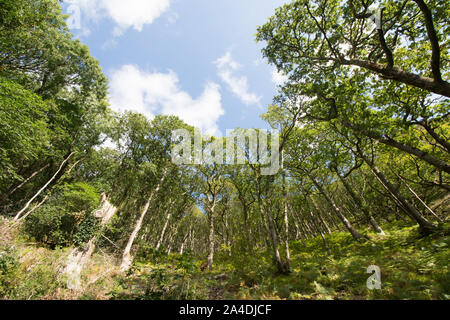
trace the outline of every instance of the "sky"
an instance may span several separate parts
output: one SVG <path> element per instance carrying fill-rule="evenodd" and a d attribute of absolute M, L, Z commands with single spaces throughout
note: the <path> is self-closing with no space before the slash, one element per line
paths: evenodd
<path fill-rule="evenodd" d="M 285 78 L 264 60 L 261 53 L 262 43 L 256 43 L 255 38 L 257 26 L 264 24 L 277 8 L 287 0 L 66 0 L 63 5 L 63 12 L 70 15 L 68 23 L 73 34 L 89 47 L 92 55 L 98 60 L 109 80 L 109 98 L 112 109 L 116 111 L 131 110 L 145 114 L 150 118 L 158 114 L 177 115 L 187 123 L 201 129 L 204 134 L 221 136 L 225 134 L 227 129 L 242 128 L 269 128 L 259 116 L 264 113 Z"/>

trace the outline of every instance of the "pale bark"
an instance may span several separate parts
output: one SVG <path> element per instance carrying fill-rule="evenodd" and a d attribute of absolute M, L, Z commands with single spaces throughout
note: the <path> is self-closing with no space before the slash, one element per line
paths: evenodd
<path fill-rule="evenodd" d="M 327 193 L 324 189 L 316 180 L 311 174 L 307 173 L 308 177 L 310 178 L 313 183 L 331 206 L 334 212 L 339 218 L 343 223 L 347 230 L 351 233 L 352 237 L 356 240 L 363 238 L 363 237 L 353 226 L 348 219 L 344 216 L 339 208 Z"/>
<path fill-rule="evenodd" d="M 169 203 L 169 207 L 166 211 L 165 214 L 166 216 L 164 225 L 162 230 L 158 241 L 156 246 L 155 248 L 157 252 L 162 244 L 167 228 L 169 224 L 169 223 L 172 213 L 171 209 L 172 211 L 171 205 L 172 205 L 174 201 L 173 201 Z"/>
<path fill-rule="evenodd" d="M 271 238 L 273 251 L 277 266 L 278 271 L 281 273 L 287 273 L 290 271 L 288 270 L 286 265 L 282 261 L 280 253 L 278 249 L 278 244 L 277 235 L 272 215 L 268 209 L 267 211 L 268 221 L 270 234 Z M 262 210 L 262 207 L 259 209 Z"/>
<path fill-rule="evenodd" d="M 330 234 L 332 233 L 331 230 L 326 222 L 322 217 L 321 214 L 322 212 L 319 206 L 314 198 L 315 197 L 311 197 L 312 203 L 314 207 L 316 210 L 317 214 L 319 218 L 319 219 L 324 226 L 328 234 Z"/>
<path fill-rule="evenodd" d="M 123 253 L 121 267 L 121 271 L 126 272 L 131 266 L 133 261 L 133 257 L 131 255 L 131 249 L 137 236 L 137 235 L 142 227 L 143 222 L 151 203 L 153 199 L 158 193 L 162 184 L 165 179 L 167 174 L 168 168 L 165 168 L 162 176 L 155 189 L 151 193 L 144 207 L 132 233 L 131 234 Z"/>
<path fill-rule="evenodd" d="M 286 254 L 285 269 L 288 270 L 290 269 L 290 258 L 289 237 L 289 229 L 288 208 L 288 196 L 286 188 L 286 174 L 284 166 L 284 152 L 282 149 L 281 154 L 281 167 L 283 183 L 282 187 L 283 195 L 284 214 L 285 236 L 285 246 Z"/>
<path fill-rule="evenodd" d="M 179 252 L 180 255 L 183 255 L 184 251 L 184 249 L 189 238 L 191 231 L 190 229 L 188 233 L 186 233 L 186 234 L 181 245 Z"/>
<path fill-rule="evenodd" d="M 46 195 L 42 200 L 42 201 L 37 204 L 30 210 L 15 222 L 15 223 L 19 223 L 21 221 L 25 219 L 31 214 L 44 204 L 49 197 L 49 195 Z"/>
<path fill-rule="evenodd" d="M 71 152 L 64 160 L 60 165 L 58 169 L 55 173 L 47 182 L 42 188 L 38 190 L 35 194 L 26 204 L 16 215 L 14 218 L 14 221 L 18 221 L 18 220 L 24 211 L 25 212 L 30 205 L 55 179 L 63 168 L 64 166 L 75 153 L 76 152 Z"/>
<path fill-rule="evenodd" d="M 207 267 L 210 271 L 212 269 L 214 256 L 214 208 L 214 204 L 211 209 L 209 216 L 208 214 L 209 232 L 209 236 L 208 240 L 209 244 L 209 249 L 207 261 Z"/>
<path fill-rule="evenodd" d="M 398 200 L 409 216 L 417 222 L 424 233 L 429 233 L 434 231 L 438 228 L 430 222 L 411 204 L 405 199 L 387 179 L 375 165 L 361 152 L 358 153 L 364 161 L 370 168 L 372 172 L 381 183 L 392 196 Z"/>
<path fill-rule="evenodd" d="M 370 225 L 371 225 L 375 232 L 382 234 L 380 235 L 385 235 L 385 233 L 382 229 L 378 224 L 371 214 L 368 207 L 363 203 L 363 200 L 359 198 L 359 197 L 353 190 L 344 177 L 342 177 L 340 173 L 336 170 L 335 171 L 347 192 L 358 207 L 367 219 Z"/>
<path fill-rule="evenodd" d="M 408 189 L 419 201 L 439 222 L 442 222 L 442 220 L 419 196 L 405 180 L 399 175 L 392 170 L 392 171 L 405 185 Z"/>
<path fill-rule="evenodd" d="M 314 215 L 311 211 L 309 211 L 312 221 L 313 225 L 317 228 L 316 229 L 319 233 L 323 241 L 325 249 L 326 249 L 328 255 L 331 256 L 332 254 L 325 236 L 322 231 Z"/>
<path fill-rule="evenodd" d="M 72 251 L 68 257 L 63 273 L 67 276 L 67 287 L 72 290 L 79 291 L 81 288 L 81 273 L 83 269 L 88 263 L 94 251 L 95 247 L 95 243 L 98 236 L 96 235 L 90 239 L 88 243 L 82 248 L 76 248 Z M 117 208 L 110 203 L 106 198 L 102 198 L 101 204 L 101 208 L 94 213 L 93 216 L 101 220 L 100 224 L 101 228 L 105 227 L 117 211 Z"/>
<path fill-rule="evenodd" d="M 8 192 L 7 193 L 4 197 L 4 198 L 8 198 L 10 196 L 15 192 L 22 187 L 28 182 L 35 176 L 50 166 L 50 164 L 46 164 L 46 165 L 32 173 L 29 177 L 24 180 L 18 185 Z"/>

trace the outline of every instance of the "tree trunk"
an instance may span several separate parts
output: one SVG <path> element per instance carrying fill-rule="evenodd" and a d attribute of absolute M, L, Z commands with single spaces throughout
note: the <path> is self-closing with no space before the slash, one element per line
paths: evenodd
<path fill-rule="evenodd" d="M 413 146 L 400 142 L 390 137 L 384 136 L 378 133 L 370 131 L 365 128 L 355 125 L 346 120 L 341 119 L 340 121 L 342 125 L 367 137 L 375 140 L 383 144 L 390 146 L 407 153 L 415 156 L 425 162 L 438 169 L 447 173 L 450 173 L 450 164 L 435 157 L 429 153 L 425 151 L 419 149 Z"/>
<path fill-rule="evenodd" d="M 283 274 L 289 273 L 289 270 L 282 260 L 278 249 L 278 245 L 277 234 L 273 220 L 272 213 L 271 215 L 270 210 L 267 210 L 268 222 L 269 228 L 272 244 L 273 251 L 277 266 L 278 271 Z M 262 208 L 260 205 L 260 210 L 262 210 Z"/>
<path fill-rule="evenodd" d="M 316 187 L 317 187 L 320 192 L 331 206 L 336 215 L 338 216 L 345 226 L 347 230 L 351 233 L 352 237 L 356 240 L 363 238 L 363 237 L 352 225 L 348 220 L 341 212 L 339 208 L 334 202 L 328 195 L 323 188 L 315 179 L 311 174 L 307 173 L 308 176 Z"/>
<path fill-rule="evenodd" d="M 55 173 L 47 182 L 26 204 L 16 215 L 14 218 L 15 223 L 18 219 L 19 219 L 23 212 L 27 211 L 26 210 L 30 205 L 54 180 L 58 175 L 63 168 L 66 163 L 75 153 L 76 152 L 71 152 L 63 161 L 60 165 L 58 169 Z"/>
<path fill-rule="evenodd" d="M 361 152 L 358 153 L 364 161 L 370 168 L 372 172 L 378 179 L 381 183 L 387 190 L 389 192 L 399 201 L 410 217 L 414 219 L 419 225 L 422 232 L 426 234 L 434 232 L 438 228 L 435 226 L 424 217 L 422 215 L 418 210 L 405 199 L 387 179 L 375 165 Z"/>
<path fill-rule="evenodd" d="M 173 201 L 169 203 L 169 207 L 166 211 L 166 217 L 164 225 L 162 230 L 158 241 L 155 249 L 158 251 L 161 245 L 163 240 L 172 214 L 171 209 L 172 209 L 171 206 L 173 203 Z"/>
<path fill-rule="evenodd" d="M 314 198 L 315 197 L 311 197 L 312 203 L 317 212 L 317 214 L 320 220 L 326 229 L 328 234 L 330 234 L 332 233 L 329 227 L 326 223 L 324 219 L 321 216 L 321 210 L 319 206 Z"/>
<path fill-rule="evenodd" d="M 367 219 L 370 224 L 374 230 L 376 232 L 382 234 L 380 235 L 385 235 L 385 233 L 382 229 L 378 224 L 371 214 L 368 207 L 367 207 L 359 197 L 352 189 L 346 180 L 341 175 L 338 171 L 339 170 L 335 170 L 335 172 L 340 180 L 344 186 L 344 187 L 352 199 Z"/>
<path fill-rule="evenodd" d="M 20 221 L 24 220 L 31 214 L 44 204 L 49 197 L 48 193 L 42 200 L 41 202 L 37 204 L 30 210 L 15 222 L 15 224 L 20 222 Z"/>
<path fill-rule="evenodd" d="M 210 214 L 208 215 L 209 229 L 209 236 L 208 240 L 209 244 L 209 251 L 207 261 L 207 269 L 212 270 L 214 255 L 214 238 L 215 234 L 214 233 L 214 208 L 215 204 L 214 203 L 210 210 Z"/>
<path fill-rule="evenodd" d="M 442 218 L 441 220 L 438 215 L 426 204 L 412 188 L 403 178 L 391 169 L 392 172 L 405 184 L 408 189 L 419 201 L 439 222 L 442 222 Z"/>
<path fill-rule="evenodd" d="M 184 249 L 189 238 L 190 236 L 191 230 L 190 228 L 188 233 L 186 233 L 186 234 L 181 245 L 179 252 L 180 255 L 183 255 L 184 251 Z"/>
<path fill-rule="evenodd" d="M 312 221 L 313 225 L 317 228 L 316 229 L 319 233 L 323 241 L 325 249 L 326 249 L 328 255 L 331 256 L 332 254 L 325 236 L 324 235 L 318 223 L 315 218 L 314 214 L 310 211 L 309 211 Z"/>
<path fill-rule="evenodd" d="M 8 198 L 15 192 L 22 187 L 35 176 L 50 166 L 50 164 L 47 164 L 41 168 L 40 169 L 33 172 L 29 177 L 24 180 L 18 185 L 15 187 L 14 187 L 4 195 L 2 200 L 6 200 Z"/>
<path fill-rule="evenodd" d="M 281 154 L 281 160 L 282 182 L 282 187 L 284 211 L 284 218 L 285 234 L 285 238 L 284 240 L 285 244 L 286 256 L 285 267 L 286 271 L 289 271 L 290 267 L 290 258 L 289 237 L 289 229 L 288 208 L 288 196 L 286 188 L 286 175 L 284 165 L 284 151 L 282 151 Z"/>
<path fill-rule="evenodd" d="M 131 255 L 131 249 L 134 242 L 137 236 L 137 235 L 141 228 L 145 217 L 151 203 L 155 195 L 158 193 L 161 186 L 165 179 L 167 174 L 168 168 L 166 167 L 161 178 L 156 187 L 150 195 L 147 202 L 144 207 L 132 233 L 124 250 L 122 260 L 121 267 L 121 271 L 125 272 L 130 268 L 132 263 L 133 259 Z"/>
<path fill-rule="evenodd" d="M 81 290 L 81 273 L 83 269 L 89 261 L 91 256 L 94 251 L 95 247 L 95 243 L 97 239 L 98 235 L 94 235 L 90 240 L 83 248 L 78 248 L 74 249 L 68 257 L 63 273 L 67 276 L 67 287 L 72 290 Z M 101 203 L 101 208 L 92 214 L 97 218 L 101 218 L 101 228 L 105 227 L 108 222 L 109 222 L 116 212 L 117 208 L 112 205 L 108 200 L 104 199 Z"/>

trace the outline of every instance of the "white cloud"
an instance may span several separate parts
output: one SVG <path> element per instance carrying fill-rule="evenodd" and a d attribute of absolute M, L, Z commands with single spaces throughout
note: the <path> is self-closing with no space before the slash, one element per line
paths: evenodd
<path fill-rule="evenodd" d="M 222 107 L 220 90 L 220 86 L 212 82 L 207 83 L 201 96 L 195 99 L 190 96 L 187 92 L 181 90 L 179 86 L 179 80 L 177 74 L 171 71 L 167 73 L 151 72 L 140 71 L 138 67 L 131 65 L 124 65 L 119 69 L 112 72 L 110 79 L 110 100 L 112 109 L 116 111 L 132 110 L 146 115 L 151 118 L 157 113 L 169 115 L 175 115 L 179 117 L 189 124 L 200 128 L 204 133 L 212 135 L 218 135 L 220 134 L 217 124 L 218 119 L 225 113 Z"/>
<path fill-rule="evenodd" d="M 284 75 L 283 73 L 279 72 L 278 71 L 276 67 L 273 67 L 271 77 L 272 75 L 272 82 L 278 86 L 280 86 L 284 84 L 288 79 L 288 76 Z"/>
<path fill-rule="evenodd" d="M 143 25 L 150 24 L 164 12 L 169 9 L 170 4 L 170 0 L 101 0 L 102 6 L 107 11 L 110 16 L 118 25 L 121 30 L 125 30 L 131 27 L 138 31 L 142 31 Z"/>
<path fill-rule="evenodd" d="M 132 28 L 140 32 L 145 24 L 150 24 L 169 9 L 171 0 L 71 0 L 69 4 L 79 6 L 82 14 L 81 17 L 84 21 L 87 19 L 97 20 L 101 17 L 105 15 L 112 19 L 116 25 L 113 31 L 113 36 L 121 36 L 127 29 Z"/>
<path fill-rule="evenodd" d="M 241 65 L 235 61 L 233 59 L 229 50 L 224 56 L 218 59 L 214 62 L 216 65 L 218 70 L 218 74 L 222 81 L 228 86 L 229 90 L 235 94 L 243 103 L 247 105 L 256 104 L 260 104 L 261 97 L 255 94 L 256 93 L 251 93 L 249 89 L 248 80 L 246 76 L 239 76 L 235 74 L 237 70 L 241 68 Z"/>

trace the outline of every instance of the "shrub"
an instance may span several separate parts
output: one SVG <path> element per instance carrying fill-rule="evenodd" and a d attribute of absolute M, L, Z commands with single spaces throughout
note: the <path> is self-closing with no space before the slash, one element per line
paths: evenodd
<path fill-rule="evenodd" d="M 56 190 L 49 201 L 35 212 L 26 220 L 24 229 L 26 233 L 37 241 L 47 245 L 53 248 L 59 246 L 63 247 L 75 244 L 80 246 L 91 238 L 98 228 L 98 224 L 92 213 L 98 203 L 99 196 L 96 190 L 90 185 L 83 183 L 76 183 L 72 184 L 66 184 Z"/>
<path fill-rule="evenodd" d="M 0 247 L 0 298 L 4 299 L 8 298 L 12 290 L 15 286 L 18 280 L 18 272 L 19 264 L 15 257 L 8 251 L 2 251 Z"/>

